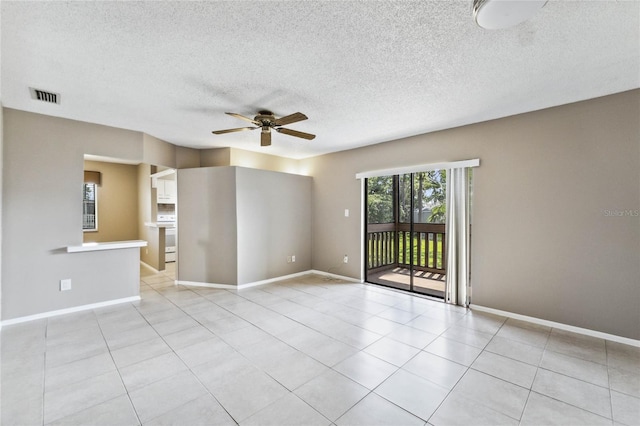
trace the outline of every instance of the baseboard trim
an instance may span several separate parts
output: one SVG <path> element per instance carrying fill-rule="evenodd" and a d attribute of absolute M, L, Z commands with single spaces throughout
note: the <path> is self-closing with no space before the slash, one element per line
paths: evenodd
<path fill-rule="evenodd" d="M 281 276 L 259 281 L 254 282 L 235 285 L 229 284 L 210 283 L 202 282 L 185 281 L 181 280 L 176 280 L 176 284 L 180 285 L 184 285 L 202 287 L 214 288 L 223 289 L 240 290 L 253 287 L 269 284 L 275 282 L 298 277 L 310 274 L 310 271 L 303 271 L 297 273 Z"/>
<path fill-rule="evenodd" d="M 232 290 L 239 290 L 264 285 L 284 280 L 300 277 L 306 275 L 313 274 L 325 276 L 330 278 L 342 280 L 355 283 L 362 283 L 362 281 L 354 278 L 339 275 L 317 270 L 308 270 L 291 274 L 254 282 L 236 285 L 229 284 L 211 283 L 176 280 L 176 284 L 181 285 L 212 288 Z"/>
<path fill-rule="evenodd" d="M 239 289 L 243 289 L 268 284 L 279 281 L 300 277 L 309 274 L 309 271 L 304 271 L 300 272 L 287 275 L 259 281 L 237 285 Z"/>
<path fill-rule="evenodd" d="M 469 309 L 507 317 L 549 327 L 603 339 L 625 344 L 636 347 L 640 347 L 640 340 L 637 340 L 611 334 L 588 329 L 538 318 L 500 310 L 492 308 L 471 304 Z"/>
<path fill-rule="evenodd" d="M 221 289 L 229 289 L 233 290 L 238 288 L 236 285 L 211 283 L 201 282 L 188 281 L 180 280 L 176 280 L 175 283 L 177 285 L 191 286 L 198 287 L 212 288 Z"/>
<path fill-rule="evenodd" d="M 149 269 L 155 273 L 160 273 L 163 272 L 156 269 L 150 265 L 142 261 L 139 263 L 148 269 Z"/>
<path fill-rule="evenodd" d="M 325 276 L 331 278 L 342 280 L 355 283 L 364 283 L 364 281 L 362 280 L 336 274 L 318 270 L 311 270 L 307 272 L 310 273 Z"/>
<path fill-rule="evenodd" d="M 50 311 L 38 314 L 11 319 L 2 321 L 0 325 L 5 326 L 41 319 L 72 313 L 106 307 L 118 304 L 133 302 L 141 300 L 140 296 L 134 296 L 130 297 L 84 305 L 52 311 Z"/>

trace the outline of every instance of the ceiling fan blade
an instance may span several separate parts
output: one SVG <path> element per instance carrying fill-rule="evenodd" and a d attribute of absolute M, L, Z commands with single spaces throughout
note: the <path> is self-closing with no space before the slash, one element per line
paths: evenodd
<path fill-rule="evenodd" d="M 316 137 L 315 135 L 298 131 L 285 128 L 276 128 L 275 130 L 281 133 L 296 137 L 303 138 L 308 140 L 312 140 Z"/>
<path fill-rule="evenodd" d="M 275 120 L 274 124 L 277 126 L 280 126 L 289 124 L 301 121 L 308 119 L 308 117 L 300 112 L 297 112 L 280 118 Z"/>
<path fill-rule="evenodd" d="M 222 134 L 236 132 L 248 130 L 254 130 L 258 128 L 259 127 L 241 127 L 243 128 L 238 128 L 228 129 L 222 130 L 212 131 L 213 134 Z"/>
<path fill-rule="evenodd" d="M 261 146 L 270 146 L 271 144 L 271 133 L 268 129 L 267 131 L 263 130 L 261 133 Z"/>
<path fill-rule="evenodd" d="M 256 121 L 255 120 L 241 115 L 236 113 L 226 112 L 225 114 L 241 119 L 246 121 L 250 122 L 259 126 L 261 126 L 261 123 Z"/>

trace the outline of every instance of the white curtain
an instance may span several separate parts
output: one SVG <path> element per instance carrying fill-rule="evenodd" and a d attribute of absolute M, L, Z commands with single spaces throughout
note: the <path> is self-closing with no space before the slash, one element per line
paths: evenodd
<path fill-rule="evenodd" d="M 447 170 L 446 197 L 446 236 L 447 256 L 445 298 L 447 303 L 465 306 L 469 306 L 469 255 L 470 249 L 469 245 L 470 237 L 469 214 L 469 168 L 454 168 Z"/>

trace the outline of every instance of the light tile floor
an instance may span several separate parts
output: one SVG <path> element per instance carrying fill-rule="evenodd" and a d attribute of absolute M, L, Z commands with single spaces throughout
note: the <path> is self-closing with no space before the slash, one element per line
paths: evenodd
<path fill-rule="evenodd" d="M 313 275 L 240 291 L 174 286 L 172 268 L 161 274 L 141 273 L 141 301 L 5 327 L 1 331 L 2 425 L 329 425 L 449 425 L 640 424 L 640 348 L 471 311 L 376 286 L 348 283 Z"/>

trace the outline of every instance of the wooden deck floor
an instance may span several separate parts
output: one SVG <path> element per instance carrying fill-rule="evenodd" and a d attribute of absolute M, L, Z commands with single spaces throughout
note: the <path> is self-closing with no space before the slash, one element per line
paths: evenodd
<path fill-rule="evenodd" d="M 380 284 L 408 290 L 410 285 L 410 269 L 399 267 L 368 273 L 367 281 Z M 445 287 L 445 275 L 421 271 L 416 271 L 413 281 L 414 285 L 414 290 L 418 292 L 437 292 L 444 293 Z"/>

